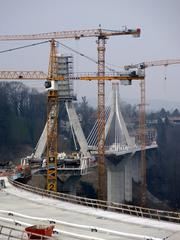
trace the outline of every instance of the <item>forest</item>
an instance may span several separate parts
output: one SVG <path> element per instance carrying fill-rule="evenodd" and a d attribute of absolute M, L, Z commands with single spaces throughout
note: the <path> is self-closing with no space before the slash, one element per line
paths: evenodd
<path fill-rule="evenodd" d="M 6 163 L 14 163 L 24 156 L 30 155 L 35 147 L 43 129 L 46 121 L 46 95 L 28 87 L 22 83 L 18 82 L 0 82 L 0 166 Z M 163 109 L 159 110 L 161 111 L 148 113 L 146 117 L 148 123 L 150 123 L 157 129 L 157 138 L 158 148 L 156 157 L 148 168 L 147 175 L 148 189 L 158 198 L 164 201 L 174 209 L 180 209 L 180 185 L 179 187 L 180 177 L 179 173 L 180 171 L 180 150 L 179 146 L 180 138 L 180 123 L 171 121 L 170 119 L 180 117 L 178 109 L 170 112 Z M 76 102 L 76 107 L 79 118 L 86 137 L 87 137 L 97 117 L 96 110 L 88 104 L 86 97 L 83 97 L 80 102 Z M 64 103 L 61 103 L 59 113 L 60 117 L 59 122 L 59 136 L 61 148 L 62 150 L 67 151 L 74 150 L 73 138 L 70 132 L 70 126 L 67 120 L 67 114 L 65 110 Z M 125 115 L 125 119 L 138 119 L 138 113 L 136 107 L 129 104 L 124 103 L 122 107 L 122 111 Z"/>
<path fill-rule="evenodd" d="M 44 93 L 40 93 L 33 89 L 28 88 L 23 84 L 19 82 L 0 82 L 0 157 L 1 161 L 13 161 L 32 150 L 43 128 L 43 126 L 46 117 L 45 113 L 46 109 L 45 105 L 46 103 L 46 98 Z"/>

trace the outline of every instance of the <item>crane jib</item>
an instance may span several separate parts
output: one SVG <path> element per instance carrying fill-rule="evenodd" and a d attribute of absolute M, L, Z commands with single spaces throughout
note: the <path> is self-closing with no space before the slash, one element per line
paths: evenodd
<path fill-rule="evenodd" d="M 139 37 L 141 32 L 140 28 L 134 29 L 129 29 L 125 28 L 124 30 L 108 30 L 100 29 L 82 30 L 68 31 L 54 32 L 46 33 L 34 34 L 30 34 L 24 35 L 26 34 L 20 35 L 1 35 L 0 37 L 0 41 L 10 41 L 29 40 L 34 40 L 53 39 L 78 39 L 86 37 L 108 37 L 117 35 L 132 35 L 136 37 Z"/>

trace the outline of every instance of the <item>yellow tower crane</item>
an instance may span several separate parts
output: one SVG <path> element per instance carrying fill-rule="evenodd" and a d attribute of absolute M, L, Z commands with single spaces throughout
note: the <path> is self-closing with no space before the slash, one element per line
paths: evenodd
<path fill-rule="evenodd" d="M 105 86 L 103 78 L 105 74 L 105 47 L 106 41 L 109 37 L 113 36 L 124 35 L 131 35 L 135 37 L 140 37 L 140 28 L 134 29 L 130 29 L 126 28 L 123 30 L 110 30 L 98 28 L 98 29 L 83 30 L 65 31 L 59 32 L 45 33 L 25 35 L 10 35 L 0 36 L 0 41 L 6 41 L 33 40 L 56 39 L 78 39 L 86 37 L 86 38 L 91 37 L 97 37 L 98 39 L 97 43 L 98 57 L 98 74 L 99 80 L 97 77 L 98 83 L 98 159 L 98 180 L 99 184 L 98 189 L 98 199 L 106 200 L 107 196 L 106 191 L 107 187 L 106 186 L 105 176 L 106 176 L 104 156 L 105 154 L 105 147 L 104 149 L 105 143 Z M 54 40 L 51 40 L 52 48 L 51 52 L 53 57 L 53 52 L 55 49 L 55 45 L 53 48 Z M 55 95 L 50 99 L 55 102 Z M 54 57 L 51 58 L 51 64 L 53 61 Z M 50 74 L 52 70 L 48 73 Z M 48 136 L 51 137 L 53 136 Z"/>
<path fill-rule="evenodd" d="M 146 105 L 145 98 L 145 78 L 144 80 L 140 82 L 141 94 L 140 114 L 140 130 L 141 150 L 141 205 L 144 206 L 146 205 L 147 198 L 146 194 L 147 190 L 146 175 L 146 170 L 147 166 L 146 159 L 146 137 L 145 135 L 146 131 L 145 112 L 145 103 Z M 166 66 L 174 64 L 180 64 L 180 59 L 174 59 L 170 60 L 160 60 L 143 62 L 141 63 L 128 65 L 124 66 L 124 69 L 127 70 L 133 69 L 142 70 L 140 71 L 144 70 L 149 67 L 160 66 Z M 144 75 L 145 77 L 145 72 Z"/>

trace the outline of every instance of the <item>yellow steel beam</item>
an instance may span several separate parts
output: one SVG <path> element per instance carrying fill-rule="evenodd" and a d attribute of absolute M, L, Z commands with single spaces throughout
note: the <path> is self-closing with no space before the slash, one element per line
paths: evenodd
<path fill-rule="evenodd" d="M 51 77 L 42 71 L 0 71 L 0 79 L 5 80 L 14 80 L 44 80 L 48 79 L 49 80 L 60 81 L 65 79 L 64 76 L 59 76 L 61 75 Z M 103 81 L 110 80 L 143 80 L 144 78 L 144 76 L 135 76 L 119 75 L 121 76 L 115 75 L 116 76 L 112 75 L 99 76 L 87 74 L 75 74 L 71 76 L 70 75 L 69 79 L 76 80 L 85 80 L 89 81 L 98 80 L 105 80 Z"/>
<path fill-rule="evenodd" d="M 110 80 L 108 81 L 115 80 L 144 80 L 144 77 L 142 76 L 130 77 L 132 76 L 83 76 L 75 78 L 78 80 L 89 80 L 87 81 L 96 80 L 105 80 L 103 81 Z"/>
<path fill-rule="evenodd" d="M 0 79 L 4 80 L 8 79 L 9 80 L 14 80 L 12 79 L 17 80 L 44 80 L 48 79 L 48 75 L 46 74 L 42 71 L 0 71 Z M 64 80 L 64 77 L 62 76 L 56 76 L 56 79 L 54 80 Z"/>
<path fill-rule="evenodd" d="M 48 91 L 47 112 L 47 155 L 46 153 L 47 161 L 47 190 L 55 191 L 56 193 L 57 189 L 57 166 L 58 146 L 58 122 L 57 124 L 58 118 L 58 110 L 59 106 L 58 95 L 58 91 L 56 90 L 50 90 Z M 49 63 L 48 74 L 48 78 L 49 80 L 53 80 L 57 78 L 57 59 L 56 61 L 57 51 L 55 41 L 53 38 L 51 41 L 51 47 Z"/>

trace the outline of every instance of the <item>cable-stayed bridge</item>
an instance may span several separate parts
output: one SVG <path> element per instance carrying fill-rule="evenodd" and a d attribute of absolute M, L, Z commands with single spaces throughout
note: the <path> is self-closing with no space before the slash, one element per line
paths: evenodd
<path fill-rule="evenodd" d="M 106 141 L 105 152 L 106 159 L 107 179 L 107 198 L 109 202 L 132 202 L 132 179 L 137 182 L 141 182 L 141 169 L 140 158 L 141 146 L 135 143 L 135 137 L 131 137 L 127 129 L 126 124 L 123 117 L 121 112 L 121 108 L 119 90 L 119 83 L 112 83 L 112 95 L 111 106 L 106 111 L 106 120 L 105 137 Z M 97 154 L 97 122 L 93 128 L 87 140 L 89 149 L 92 154 Z M 150 151 L 157 148 L 157 143 L 153 143 L 146 147 L 146 151 Z"/>
<path fill-rule="evenodd" d="M 140 160 L 141 146 L 135 143 L 135 137 L 130 136 L 124 119 L 121 112 L 121 106 L 119 90 L 119 83 L 112 83 L 112 94 L 111 105 L 106 110 L 105 142 L 105 161 L 107 172 L 107 198 L 109 202 L 132 202 L 132 180 L 139 183 L 141 180 L 141 168 Z M 58 173 L 70 174 L 73 180 L 69 180 L 70 184 L 79 179 L 79 177 L 73 177 L 87 174 L 91 168 L 97 165 L 97 161 L 96 161 L 98 153 L 97 148 L 97 132 L 98 130 L 97 121 L 94 125 L 87 139 L 85 137 L 72 101 L 66 101 L 65 105 L 68 115 L 71 127 L 79 144 L 81 153 L 80 158 L 75 160 L 69 159 L 60 159 L 60 164 L 58 168 Z M 46 146 L 46 125 L 38 144 L 34 156 L 37 158 L 41 158 L 43 152 Z M 146 147 L 146 151 L 150 151 L 157 148 L 156 142 Z M 45 173 L 46 168 L 41 169 L 41 173 Z"/>
<path fill-rule="evenodd" d="M 124 119 L 121 112 L 121 107 L 119 89 L 119 83 L 115 82 L 117 83 L 112 83 L 112 93 L 111 106 L 107 107 L 105 116 L 106 116 L 105 138 L 106 139 L 105 146 L 105 150 L 106 156 L 111 155 L 117 156 L 119 155 L 123 155 L 127 153 L 133 153 L 140 150 L 140 143 L 139 145 L 135 143 L 135 137 L 131 137 L 129 133 Z M 87 139 L 88 147 L 89 151 L 97 152 L 96 151 L 98 142 L 97 140 L 98 130 L 97 121 L 96 121 Z M 153 148 L 158 146 L 154 143 L 151 144 L 153 145 L 147 146 L 147 149 Z"/>

